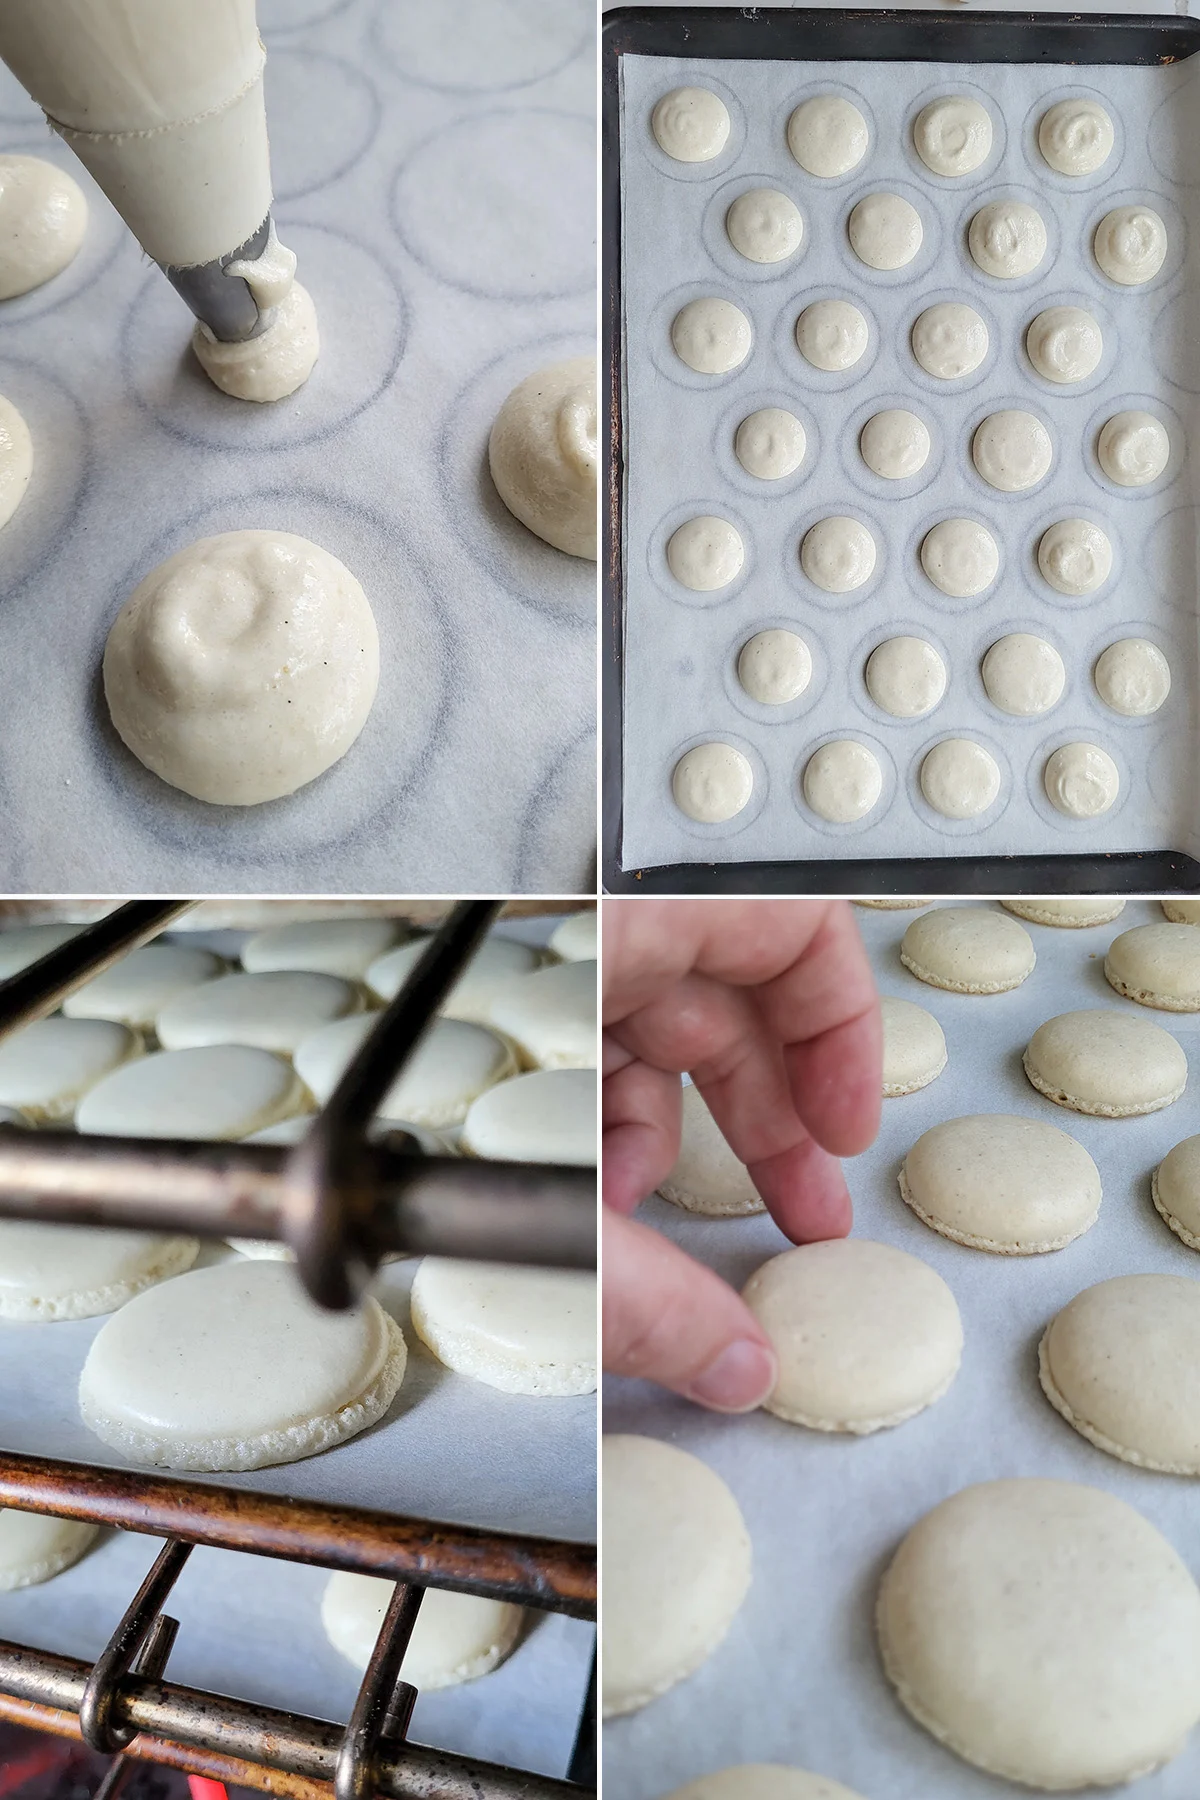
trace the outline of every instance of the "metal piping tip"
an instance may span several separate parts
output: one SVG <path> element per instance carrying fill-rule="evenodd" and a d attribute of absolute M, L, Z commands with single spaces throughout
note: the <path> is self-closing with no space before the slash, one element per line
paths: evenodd
<path fill-rule="evenodd" d="M 190 267 L 159 265 L 196 318 L 207 327 L 219 342 L 237 342 L 251 339 L 264 329 L 264 318 L 245 278 L 226 274 L 227 265 L 242 260 L 256 260 L 266 248 L 271 230 L 270 213 L 246 242 L 214 261 Z"/>

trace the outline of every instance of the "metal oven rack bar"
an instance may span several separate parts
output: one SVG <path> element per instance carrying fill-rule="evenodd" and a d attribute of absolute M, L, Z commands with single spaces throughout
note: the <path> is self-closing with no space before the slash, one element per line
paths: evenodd
<path fill-rule="evenodd" d="M 426 1585 L 446 1587 L 589 1618 L 596 1616 L 595 1554 L 589 1547 L 276 1497 L 145 1473 L 0 1453 L 0 1504 L 166 1536 L 158 1559 L 96 1665 L 0 1641 L 0 1718 L 83 1739 L 119 1758 L 141 1758 L 300 1800 L 336 1795 L 336 1800 L 545 1800 L 589 1793 L 595 1786 L 594 1675 L 566 1782 L 512 1770 L 406 1743 L 414 1691 L 402 1678 L 403 1658 Z M 345 1073 L 330 1101 L 297 1148 L 91 1138 L 0 1129 L 0 1216 L 287 1240 L 296 1252 L 300 1275 L 319 1304 L 350 1306 L 389 1249 L 585 1267 L 595 1263 L 595 1183 L 592 1171 L 421 1157 L 403 1132 L 369 1143 L 364 1129 L 499 909 L 496 902 L 465 902 L 455 907 Z M 388 1577 L 398 1584 L 347 1728 L 182 1687 L 162 1679 L 177 1626 L 161 1609 L 196 1543 Z M 191 902 L 129 902 L 0 986 L 0 1036 L 53 1010 L 69 992 L 171 923 Z"/>

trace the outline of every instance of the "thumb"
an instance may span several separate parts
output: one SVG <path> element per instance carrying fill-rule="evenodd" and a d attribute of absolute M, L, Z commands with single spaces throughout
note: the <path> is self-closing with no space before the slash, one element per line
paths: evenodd
<path fill-rule="evenodd" d="M 712 1271 L 693 1261 L 661 1234 L 605 1206 L 603 1249 L 603 1339 L 605 1368 L 617 1374 L 653 1380 L 713 1410 L 732 1412 L 752 1411 L 771 1393 L 777 1378 L 777 1357 L 761 1328 L 737 1294 Z"/>

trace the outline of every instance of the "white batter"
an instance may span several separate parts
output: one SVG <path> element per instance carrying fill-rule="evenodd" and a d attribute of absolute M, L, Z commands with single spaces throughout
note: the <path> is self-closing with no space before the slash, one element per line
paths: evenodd
<path fill-rule="evenodd" d="M 917 718 L 931 711 L 943 697 L 947 686 L 947 672 L 942 658 L 934 646 L 917 637 L 901 636 L 886 640 L 874 649 L 866 664 L 865 681 L 871 697 L 882 710 L 896 718 Z"/>
<path fill-rule="evenodd" d="M 491 1088 L 471 1104 L 458 1142 L 462 1153 L 485 1159 L 595 1167 L 598 1147 L 598 1081 L 595 1072 L 579 1067 L 529 1072 Z"/>
<path fill-rule="evenodd" d="M 913 126 L 914 144 L 923 163 L 934 173 L 948 177 L 960 177 L 980 168 L 992 151 L 993 129 L 990 114 L 977 100 L 962 96 L 946 96 L 930 102 L 919 114 Z"/>
<path fill-rule="evenodd" d="M 462 1122 L 473 1099 L 516 1071 L 511 1049 L 494 1033 L 477 1024 L 451 1019 L 435 1019 L 398 1077 L 392 1083 L 379 1106 L 377 1117 L 398 1122 L 408 1121 L 434 1129 Z M 359 1014 L 324 1025 L 304 1038 L 295 1052 L 295 1070 L 321 1106 L 325 1105 L 357 1051 L 378 1022 L 379 1014 Z"/>
<path fill-rule="evenodd" d="M 868 195 L 854 207 L 846 224 L 851 246 L 859 260 L 869 267 L 881 271 L 893 271 L 910 263 L 918 253 L 923 240 L 923 228 L 920 214 L 908 200 L 894 193 L 882 192 Z"/>
<path fill-rule="evenodd" d="M 903 409 L 889 409 L 873 415 L 865 424 L 860 434 L 859 444 L 863 462 L 879 477 L 890 480 L 906 479 L 920 472 L 928 460 L 931 444 L 928 428 L 916 414 Z"/>
<path fill-rule="evenodd" d="M 1146 206 L 1122 206 L 1106 214 L 1097 227 L 1093 239 L 1093 254 L 1101 271 L 1120 286 L 1142 285 L 1153 279 L 1164 265 L 1168 246 L 1166 227 L 1160 215 Z"/>
<path fill-rule="evenodd" d="M 43 284 L 65 269 L 79 251 L 87 228 L 88 206 L 82 190 L 68 174 L 43 159 L 25 155 L 7 154 L 0 156 L 0 300 L 17 297 Z"/>
<path fill-rule="evenodd" d="M 141 1292 L 192 1267 L 200 1248 L 196 1238 L 5 1219 L 0 1222 L 0 1319 L 25 1322 L 81 1319 L 115 1311 Z"/>
<path fill-rule="evenodd" d="M 671 329 L 671 339 L 675 352 L 686 365 L 698 373 L 720 375 L 738 367 L 749 354 L 752 343 L 752 330 L 749 320 L 743 312 L 729 301 L 706 296 L 687 303 L 674 318 Z"/>
<path fill-rule="evenodd" d="M 425 1590 L 402 1666 L 403 1679 L 421 1692 L 449 1687 L 486 1675 L 509 1655 L 519 1639 L 524 1620 L 523 1609 L 512 1604 L 434 1588 Z M 359 1671 L 365 1671 L 396 1588 L 393 1581 L 350 1572 L 337 1572 L 328 1580 L 321 1602 L 321 1622 L 333 1647 Z"/>
<path fill-rule="evenodd" d="M 565 961 L 595 961 L 598 953 L 598 912 L 594 904 L 570 914 L 556 925 L 549 939 L 548 950 Z"/>
<path fill-rule="evenodd" d="M 676 804 L 687 817 L 702 823 L 721 823 L 733 818 L 748 804 L 753 786 L 752 764 L 732 745 L 715 741 L 696 746 L 681 757 L 672 774 L 672 793 Z"/>
<path fill-rule="evenodd" d="M 983 746 L 967 739 L 952 738 L 935 745 L 921 762 L 920 785 L 926 802 L 939 814 L 952 819 L 970 819 L 986 811 L 996 801 L 1000 788 L 1000 771 L 993 757 Z"/>
<path fill-rule="evenodd" d="M 594 561 L 597 555 L 598 414 L 596 357 L 582 356 L 544 367 L 529 376 L 510 392 L 498 413 L 489 437 L 488 454 L 492 479 L 505 506 L 525 526 L 550 545 L 570 555 Z"/>
<path fill-rule="evenodd" d="M 271 308 L 265 328 L 254 338 L 233 342 L 218 341 L 203 322 L 196 323 L 191 340 L 194 354 L 209 379 L 226 395 L 246 401 L 269 404 L 293 394 L 308 380 L 319 354 L 319 332 L 315 306 L 306 288 L 294 282 L 281 300 Z"/>
<path fill-rule="evenodd" d="M 1048 239 L 1044 220 L 1034 207 L 1019 200 L 1000 200 L 985 205 L 972 218 L 968 233 L 968 245 L 973 261 L 985 273 L 997 279 L 1008 280 L 1020 278 L 1030 273 L 1040 265 L 1046 254 Z"/>
<path fill-rule="evenodd" d="M 597 963 L 590 961 L 576 961 L 550 966 L 535 973 L 515 978 L 496 991 L 489 1008 L 490 1024 L 515 1045 L 523 1068 L 597 1068 Z"/>
<path fill-rule="evenodd" d="M 757 188 L 740 195 L 726 213 L 726 229 L 730 242 L 736 251 L 748 260 L 761 264 L 778 263 L 795 254 L 800 247 L 804 236 L 803 218 L 795 203 L 784 193 L 770 188 Z"/>
<path fill-rule="evenodd" d="M 68 1018 L 113 1020 L 143 1031 L 151 1028 L 163 1007 L 183 993 L 218 976 L 225 967 L 220 958 L 205 949 L 159 941 L 134 949 L 64 1000 L 62 1010 Z"/>
<path fill-rule="evenodd" d="M 764 480 L 778 480 L 794 472 L 803 462 L 807 446 L 806 434 L 801 421 L 785 409 L 773 407 L 759 410 L 747 416 L 739 425 L 735 438 L 735 453 L 740 464 L 751 475 Z"/>
<path fill-rule="evenodd" d="M 1159 648 L 1147 639 L 1128 638 L 1116 641 L 1105 649 L 1097 660 L 1093 677 L 1098 695 L 1105 704 L 1121 715 L 1128 717 L 1148 716 L 1160 709 L 1170 693 L 1171 679 L 1169 663 Z"/>
<path fill-rule="evenodd" d="M 960 302 L 942 302 L 924 310 L 915 321 L 911 333 L 911 345 L 917 361 L 926 372 L 940 380 L 955 380 L 973 372 L 985 359 L 989 346 L 989 333 L 985 321 L 972 307 Z"/>
<path fill-rule="evenodd" d="M 109 632 L 103 667 L 105 693 L 114 726 L 132 753 L 170 785 L 215 805 L 252 805 L 292 793 L 336 763 L 358 737 L 370 711 L 378 683 L 379 651 L 375 622 L 362 587 L 340 561 L 310 541 L 285 532 L 246 529 L 199 540 L 174 554 L 145 577 L 125 604 Z"/>
<path fill-rule="evenodd" d="M 1109 810 L 1117 798 L 1120 784 L 1118 769 L 1110 756 L 1099 746 L 1085 742 L 1074 742 L 1061 747 L 1048 758 L 1044 773 L 1045 791 L 1053 806 L 1064 815 L 1075 818 L 1094 818 Z"/>
<path fill-rule="evenodd" d="M 809 646 L 797 633 L 781 628 L 770 628 L 754 635 L 743 645 L 739 654 L 737 668 L 739 683 L 750 698 L 763 705 L 784 705 L 800 697 L 811 683 L 813 664 Z"/>
<path fill-rule="evenodd" d="M 407 1358 L 401 1331 L 370 1296 L 359 1309 L 336 1313 L 318 1307 L 307 1297 L 290 1263 L 241 1260 L 204 1268 L 141 1295 L 106 1322 L 92 1342 L 80 1376 L 79 1403 L 82 1420 L 103 1442 L 135 1462 L 176 1469 L 245 1470 L 298 1460 L 331 1448 L 373 1424 L 385 1414 L 401 1384 Z"/>
<path fill-rule="evenodd" d="M 689 163 L 709 161 L 720 154 L 728 139 L 730 131 L 730 117 L 724 102 L 710 90 L 694 87 L 680 87 L 666 94 L 656 103 L 651 116 L 651 129 L 660 148 L 674 160 Z"/>
<path fill-rule="evenodd" d="M 285 1056 L 293 1054 L 304 1037 L 326 1023 L 362 1010 L 359 987 L 335 976 L 305 971 L 275 971 L 229 974 L 181 993 L 164 1007 L 156 1019 L 157 1038 L 165 1051 L 229 1044 L 250 1045 Z"/>
<path fill-rule="evenodd" d="M 968 598 L 984 592 L 995 580 L 999 570 L 999 551 L 993 535 L 979 522 L 963 518 L 951 518 L 940 522 L 927 533 L 921 544 L 920 557 L 925 574 L 940 591 L 954 598 Z"/>
<path fill-rule="evenodd" d="M 502 1391 L 541 1397 L 583 1395 L 595 1391 L 597 1376 L 597 1282 L 592 1273 L 425 1257 L 417 1270 L 411 1289 L 411 1319 L 418 1336 L 444 1365 Z"/>
<path fill-rule="evenodd" d="M 301 970 L 338 976 L 352 981 L 363 981 L 371 964 L 407 936 L 407 927 L 399 920 L 371 917 L 316 920 L 289 920 L 248 937 L 241 950 L 242 968 L 253 973 L 277 970 Z"/>
<path fill-rule="evenodd" d="M 1170 455 L 1170 440 L 1164 425 L 1151 414 L 1136 409 L 1115 414 L 1102 428 L 1097 443 L 1097 455 L 1102 471 L 1115 483 L 1124 487 L 1142 487 L 1158 479 L 1166 469 Z"/>
<path fill-rule="evenodd" d="M 743 567 L 745 556 L 743 541 L 738 531 L 730 522 L 716 516 L 701 516 L 683 523 L 672 535 L 667 544 L 667 562 L 672 574 L 682 585 L 695 592 L 712 592 L 724 587 L 735 579 Z"/>
<path fill-rule="evenodd" d="M 33 462 L 32 442 L 28 428 L 22 416 L 12 403 L 0 394 L 0 529 L 9 521 L 24 497 L 31 477 Z"/>
<path fill-rule="evenodd" d="M 233 1045 L 157 1053 L 113 1071 L 87 1093 L 76 1110 L 75 1123 L 79 1132 L 123 1136 L 168 1137 L 222 1141 L 237 1139 L 306 1109 L 303 1086 L 287 1062 L 261 1049 Z"/>
<path fill-rule="evenodd" d="M 984 687 L 993 704 L 1006 713 L 1018 717 L 1033 717 L 1049 711 L 1063 695 L 1067 674 L 1062 657 L 1053 645 L 1034 634 L 1021 632 L 1007 635 L 993 644 L 982 659 L 981 672 Z"/>
<path fill-rule="evenodd" d="M 1038 127 L 1038 143 L 1042 156 L 1049 166 L 1060 174 L 1077 177 L 1093 173 L 1103 166 L 1113 149 L 1115 139 L 1111 117 L 1099 103 L 1084 97 L 1071 97 L 1055 104 L 1043 116 Z"/>
<path fill-rule="evenodd" d="M 605 1608 L 602 1708 L 606 1718 L 639 1709 L 696 1670 L 721 1644 L 750 1587 L 752 1567 L 751 1543 L 738 1504 L 724 1481 L 696 1457 L 667 1443 L 641 1436 L 610 1434 L 603 1438 L 602 1478 Z"/>
<path fill-rule="evenodd" d="M 868 747 L 852 739 L 839 739 L 826 744 L 817 750 L 805 766 L 802 784 L 805 801 L 821 818 L 834 823 L 851 823 L 863 817 L 875 807 L 882 793 L 883 777 L 878 760 Z"/>
<path fill-rule="evenodd" d="M 819 521 L 808 530 L 801 543 L 800 559 L 805 575 L 817 586 L 826 592 L 847 593 L 863 585 L 871 578 L 876 562 L 876 545 L 866 525 L 851 517 L 834 516 Z"/>
<path fill-rule="evenodd" d="M 812 366 L 827 372 L 841 372 L 855 365 L 865 353 L 869 339 L 869 328 L 863 313 L 848 300 L 830 299 L 814 302 L 799 315 L 795 330 L 797 345 L 801 353 Z"/>
<path fill-rule="evenodd" d="M 1017 409 L 1006 409 L 989 416 L 977 427 L 972 440 L 972 457 L 976 470 L 987 483 L 1001 492 L 1022 492 L 1035 486 L 1048 474 L 1053 458 L 1053 445 L 1046 426 L 1033 414 Z"/>
<path fill-rule="evenodd" d="M 75 1563 L 85 1554 L 99 1535 L 99 1527 L 50 1515 L 19 1511 L 11 1508 L 0 1511 L 0 1593 L 42 1583 Z"/>
<path fill-rule="evenodd" d="M 44 1123 L 69 1119 L 81 1097 L 109 1073 L 142 1053 L 141 1039 L 123 1024 L 93 1019 L 82 1020 L 53 1016 L 40 1019 L 0 1040 L 0 1103 L 18 1109 L 29 1123 Z"/>
<path fill-rule="evenodd" d="M 541 965 L 540 952 L 528 945 L 495 933 L 485 938 L 450 991 L 440 1010 L 445 1017 L 487 1024 L 487 1009 L 499 986 L 516 975 L 531 973 Z M 375 995 L 387 1003 L 393 999 L 427 949 L 430 939 L 423 937 L 391 950 L 371 964 L 366 976 L 367 985 Z"/>
<path fill-rule="evenodd" d="M 1039 541 L 1037 553 L 1038 566 L 1043 577 L 1056 591 L 1071 596 L 1080 596 L 1097 591 L 1108 578 L 1112 568 L 1112 549 L 1108 538 L 1101 528 L 1083 519 L 1068 518 L 1057 522 L 1048 528 Z"/>
<path fill-rule="evenodd" d="M 1027 353 L 1034 369 L 1046 379 L 1059 384 L 1070 384 L 1086 379 L 1099 366 L 1104 348 L 1102 330 L 1093 315 L 1078 306 L 1061 305 L 1049 308 L 1037 315 L 1028 327 L 1025 340 Z"/>
<path fill-rule="evenodd" d="M 787 137 L 790 151 L 796 162 L 810 174 L 829 179 L 848 173 L 863 160 L 869 145 L 869 130 L 863 114 L 849 101 L 836 94 L 814 96 L 793 110 L 788 122 Z"/>

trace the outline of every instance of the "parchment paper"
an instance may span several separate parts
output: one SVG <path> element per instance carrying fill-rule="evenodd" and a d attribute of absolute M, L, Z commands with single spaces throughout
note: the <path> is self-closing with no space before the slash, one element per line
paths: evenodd
<path fill-rule="evenodd" d="M 360 1676 L 329 1646 L 318 1611 L 328 1571 L 204 1547 L 195 1549 L 172 1595 L 169 1610 L 181 1625 L 168 1670 L 170 1680 L 341 1723 L 349 1718 Z M 530 1629 L 509 1661 L 480 1681 L 419 1696 L 410 1733 L 414 1741 L 551 1775 L 565 1775 L 588 1678 L 594 1627 L 583 1622 L 530 1611 Z M 89 1660 L 102 1650 L 158 1550 L 160 1539 L 108 1531 L 84 1561 L 42 1586 L 0 1595 L 0 1637 Z"/>
<path fill-rule="evenodd" d="M 1196 74 L 1191 60 L 1172 69 L 950 64 L 742 62 L 624 56 L 622 101 L 626 473 L 624 821 L 622 865 L 833 857 L 1061 853 L 1198 848 L 1200 836 L 1191 771 L 1197 751 L 1196 518 L 1189 441 L 1196 433 L 1195 308 L 1187 288 L 1196 253 Z M 786 149 L 785 120 L 804 95 L 829 89 L 851 96 L 872 123 L 872 150 L 851 175 L 826 183 L 804 175 Z M 978 666 L 989 644 L 1012 630 L 1034 631 L 1057 646 L 1068 669 L 1064 698 L 1042 718 L 1015 721 L 987 701 Z M 1005 405 L 1034 410 L 1050 427 L 1056 458 L 1049 478 L 1029 495 L 1001 495 L 977 477 L 968 450 L 978 420 Z M 997 126 L 992 156 L 975 175 L 956 180 L 931 176 L 912 149 L 911 122 L 924 103 L 942 92 L 986 98 Z M 918 721 L 893 721 L 869 699 L 862 673 L 872 647 L 896 634 L 920 635 L 940 649 L 951 679 L 941 705 Z M 884 770 L 883 798 L 862 822 L 831 827 L 804 804 L 798 781 L 813 750 L 841 735 L 867 743 Z M 687 748 L 712 738 L 736 744 L 754 766 L 755 792 L 744 811 L 725 825 L 693 825 L 672 803 L 670 772 Z M 1052 250 L 1033 277 L 994 282 L 973 267 L 965 227 L 980 204 L 1006 193 L 1034 202 L 1046 221 Z M 962 734 L 985 744 L 1002 770 L 1000 797 L 978 821 L 952 822 L 933 812 L 919 792 L 919 762 L 937 740 Z M 1100 96 L 1116 122 L 1117 145 L 1103 171 L 1075 183 L 1048 170 L 1035 147 L 1036 121 L 1053 101 L 1080 90 Z M 919 569 L 919 541 L 938 518 L 977 517 L 994 533 L 1002 555 L 999 581 L 974 604 L 940 597 Z M 681 83 L 709 84 L 726 98 L 734 122 L 728 147 L 712 164 L 680 166 L 659 152 L 648 125 L 656 98 Z M 734 300 L 751 319 L 756 342 L 741 368 L 723 377 L 696 376 L 673 354 L 668 331 L 679 306 L 706 293 Z M 1146 287 L 1122 289 L 1099 275 L 1090 254 L 1091 232 L 1109 208 L 1136 200 L 1153 205 L 1166 220 L 1170 246 L 1162 273 Z M 1086 306 L 1101 321 L 1106 353 L 1094 377 L 1065 389 L 1035 377 L 1023 353 L 1024 330 L 1041 309 L 1061 302 Z M 927 376 L 913 358 L 908 334 L 919 311 L 941 299 L 966 299 L 988 320 L 993 348 L 978 374 L 949 385 Z M 1149 720 L 1123 720 L 1098 701 L 1090 671 L 1107 643 L 1136 634 L 1160 644 L 1173 669 L 1169 702 Z M 1101 523 L 1114 545 L 1114 573 L 1097 595 L 1076 602 L 1054 594 L 1036 571 L 1036 542 L 1050 522 L 1071 515 Z M 893 275 L 868 271 L 849 251 L 844 220 L 865 193 L 898 191 L 919 206 L 926 233 L 918 258 Z M 816 519 L 846 512 L 865 521 L 878 544 L 874 578 L 851 596 L 823 595 L 801 575 L 798 543 Z M 806 219 L 805 247 L 785 264 L 749 265 L 726 242 L 723 216 L 739 191 L 774 186 L 794 197 Z M 665 540 L 685 519 L 710 512 L 734 522 L 747 548 L 744 572 L 717 595 L 690 595 L 666 570 Z M 735 678 L 737 650 L 755 631 L 780 624 L 799 631 L 814 652 L 815 678 L 800 700 L 776 709 L 750 702 Z M 1100 475 L 1092 446 L 1105 419 L 1130 406 L 1152 411 L 1166 423 L 1174 447 L 1166 474 L 1148 489 L 1120 490 Z M 1065 820 L 1046 800 L 1041 775 L 1050 752 L 1075 739 L 1101 744 L 1118 765 L 1122 791 L 1111 811 L 1094 821 Z M 841 377 L 813 371 L 796 351 L 792 329 L 805 304 L 833 293 L 854 299 L 874 322 L 864 360 Z M 793 409 L 809 431 L 809 452 L 796 476 L 765 484 L 741 472 L 731 449 L 737 423 L 766 404 Z M 927 421 L 935 444 L 923 475 L 898 484 L 873 478 L 856 450 L 859 431 L 872 412 L 903 404 Z"/>
<path fill-rule="evenodd" d="M 654 1800 L 704 1772 L 750 1760 L 789 1762 L 834 1777 L 871 1800 L 1003 1800 L 1014 1787 L 981 1774 L 939 1746 L 902 1712 L 878 1664 L 871 1619 L 879 1577 L 903 1535 L 932 1505 L 970 1483 L 1002 1477 L 1039 1475 L 1076 1480 L 1109 1490 L 1132 1504 L 1161 1530 L 1200 1579 L 1200 1513 L 1194 1481 L 1137 1470 L 1095 1450 L 1049 1407 L 1037 1381 L 1036 1344 L 1050 1318 L 1081 1289 L 1118 1273 L 1168 1272 L 1200 1279 L 1200 1258 L 1168 1231 L 1149 1199 L 1149 1172 L 1175 1143 L 1200 1129 L 1200 1016 L 1145 1012 L 1111 991 L 1102 974 L 1103 952 L 1120 929 L 1163 918 L 1154 903 L 1135 903 L 1112 925 L 1077 931 L 1032 926 L 1038 965 L 1020 989 L 994 997 L 955 996 L 920 984 L 899 963 L 898 944 L 913 913 L 857 913 L 883 991 L 915 1000 L 940 1019 L 948 1043 L 948 1068 L 922 1093 L 886 1102 L 877 1144 L 847 1166 L 858 1234 L 900 1246 L 926 1260 L 948 1280 L 962 1311 L 966 1343 L 961 1371 L 945 1398 L 903 1426 L 858 1440 L 806 1431 L 763 1414 L 724 1419 L 636 1382 L 612 1381 L 605 1388 L 604 1429 L 657 1435 L 699 1455 L 726 1479 L 744 1512 L 754 1547 L 755 1575 L 749 1596 L 723 1645 L 695 1675 L 641 1711 L 604 1727 L 605 1778 L 622 1800 Z M 900 1200 L 896 1178 L 902 1158 L 922 1132 L 940 1121 L 975 1111 L 1013 1112 L 1054 1123 L 1084 1143 L 1100 1169 L 1105 1194 L 1096 1226 L 1059 1253 L 1008 1259 L 960 1247 L 927 1229 Z M 1094 1006 L 1133 1010 L 1171 1030 L 1189 1054 L 1190 1086 L 1172 1107 L 1141 1119 L 1107 1121 L 1070 1113 L 1039 1096 L 1023 1077 L 1020 1055 L 1038 1024 L 1064 1010 Z M 770 1218 L 705 1222 L 655 1198 L 640 1215 L 740 1287 L 759 1264 L 788 1246 Z M 1200 1732 L 1177 1759 L 1130 1790 L 1141 1800 L 1192 1800 L 1200 1787 Z"/>
<path fill-rule="evenodd" d="M 594 673 L 595 565 L 557 553 L 516 523 L 499 502 L 486 468 L 486 435 L 504 395 L 533 369 L 594 345 L 595 12 L 588 0 L 261 0 L 276 221 L 318 306 L 323 350 L 310 383 L 289 400 L 258 408 L 219 396 L 189 355 L 190 315 L 13 79 L 0 66 L 0 150 L 38 154 L 69 169 L 87 192 L 92 217 L 80 257 L 52 283 L 0 306 L 0 389 L 24 414 L 34 440 L 35 473 L 24 503 L 0 537 L 0 889 L 7 891 L 569 892 L 590 886 L 595 814 Z M 97 680 L 106 631 L 134 584 L 166 555 L 205 533 L 262 526 L 301 532 L 340 557 L 364 585 L 380 628 L 382 668 L 378 699 L 360 740 L 334 769 L 292 798 L 247 809 L 211 808 L 168 787 L 131 758 L 112 732 Z"/>

